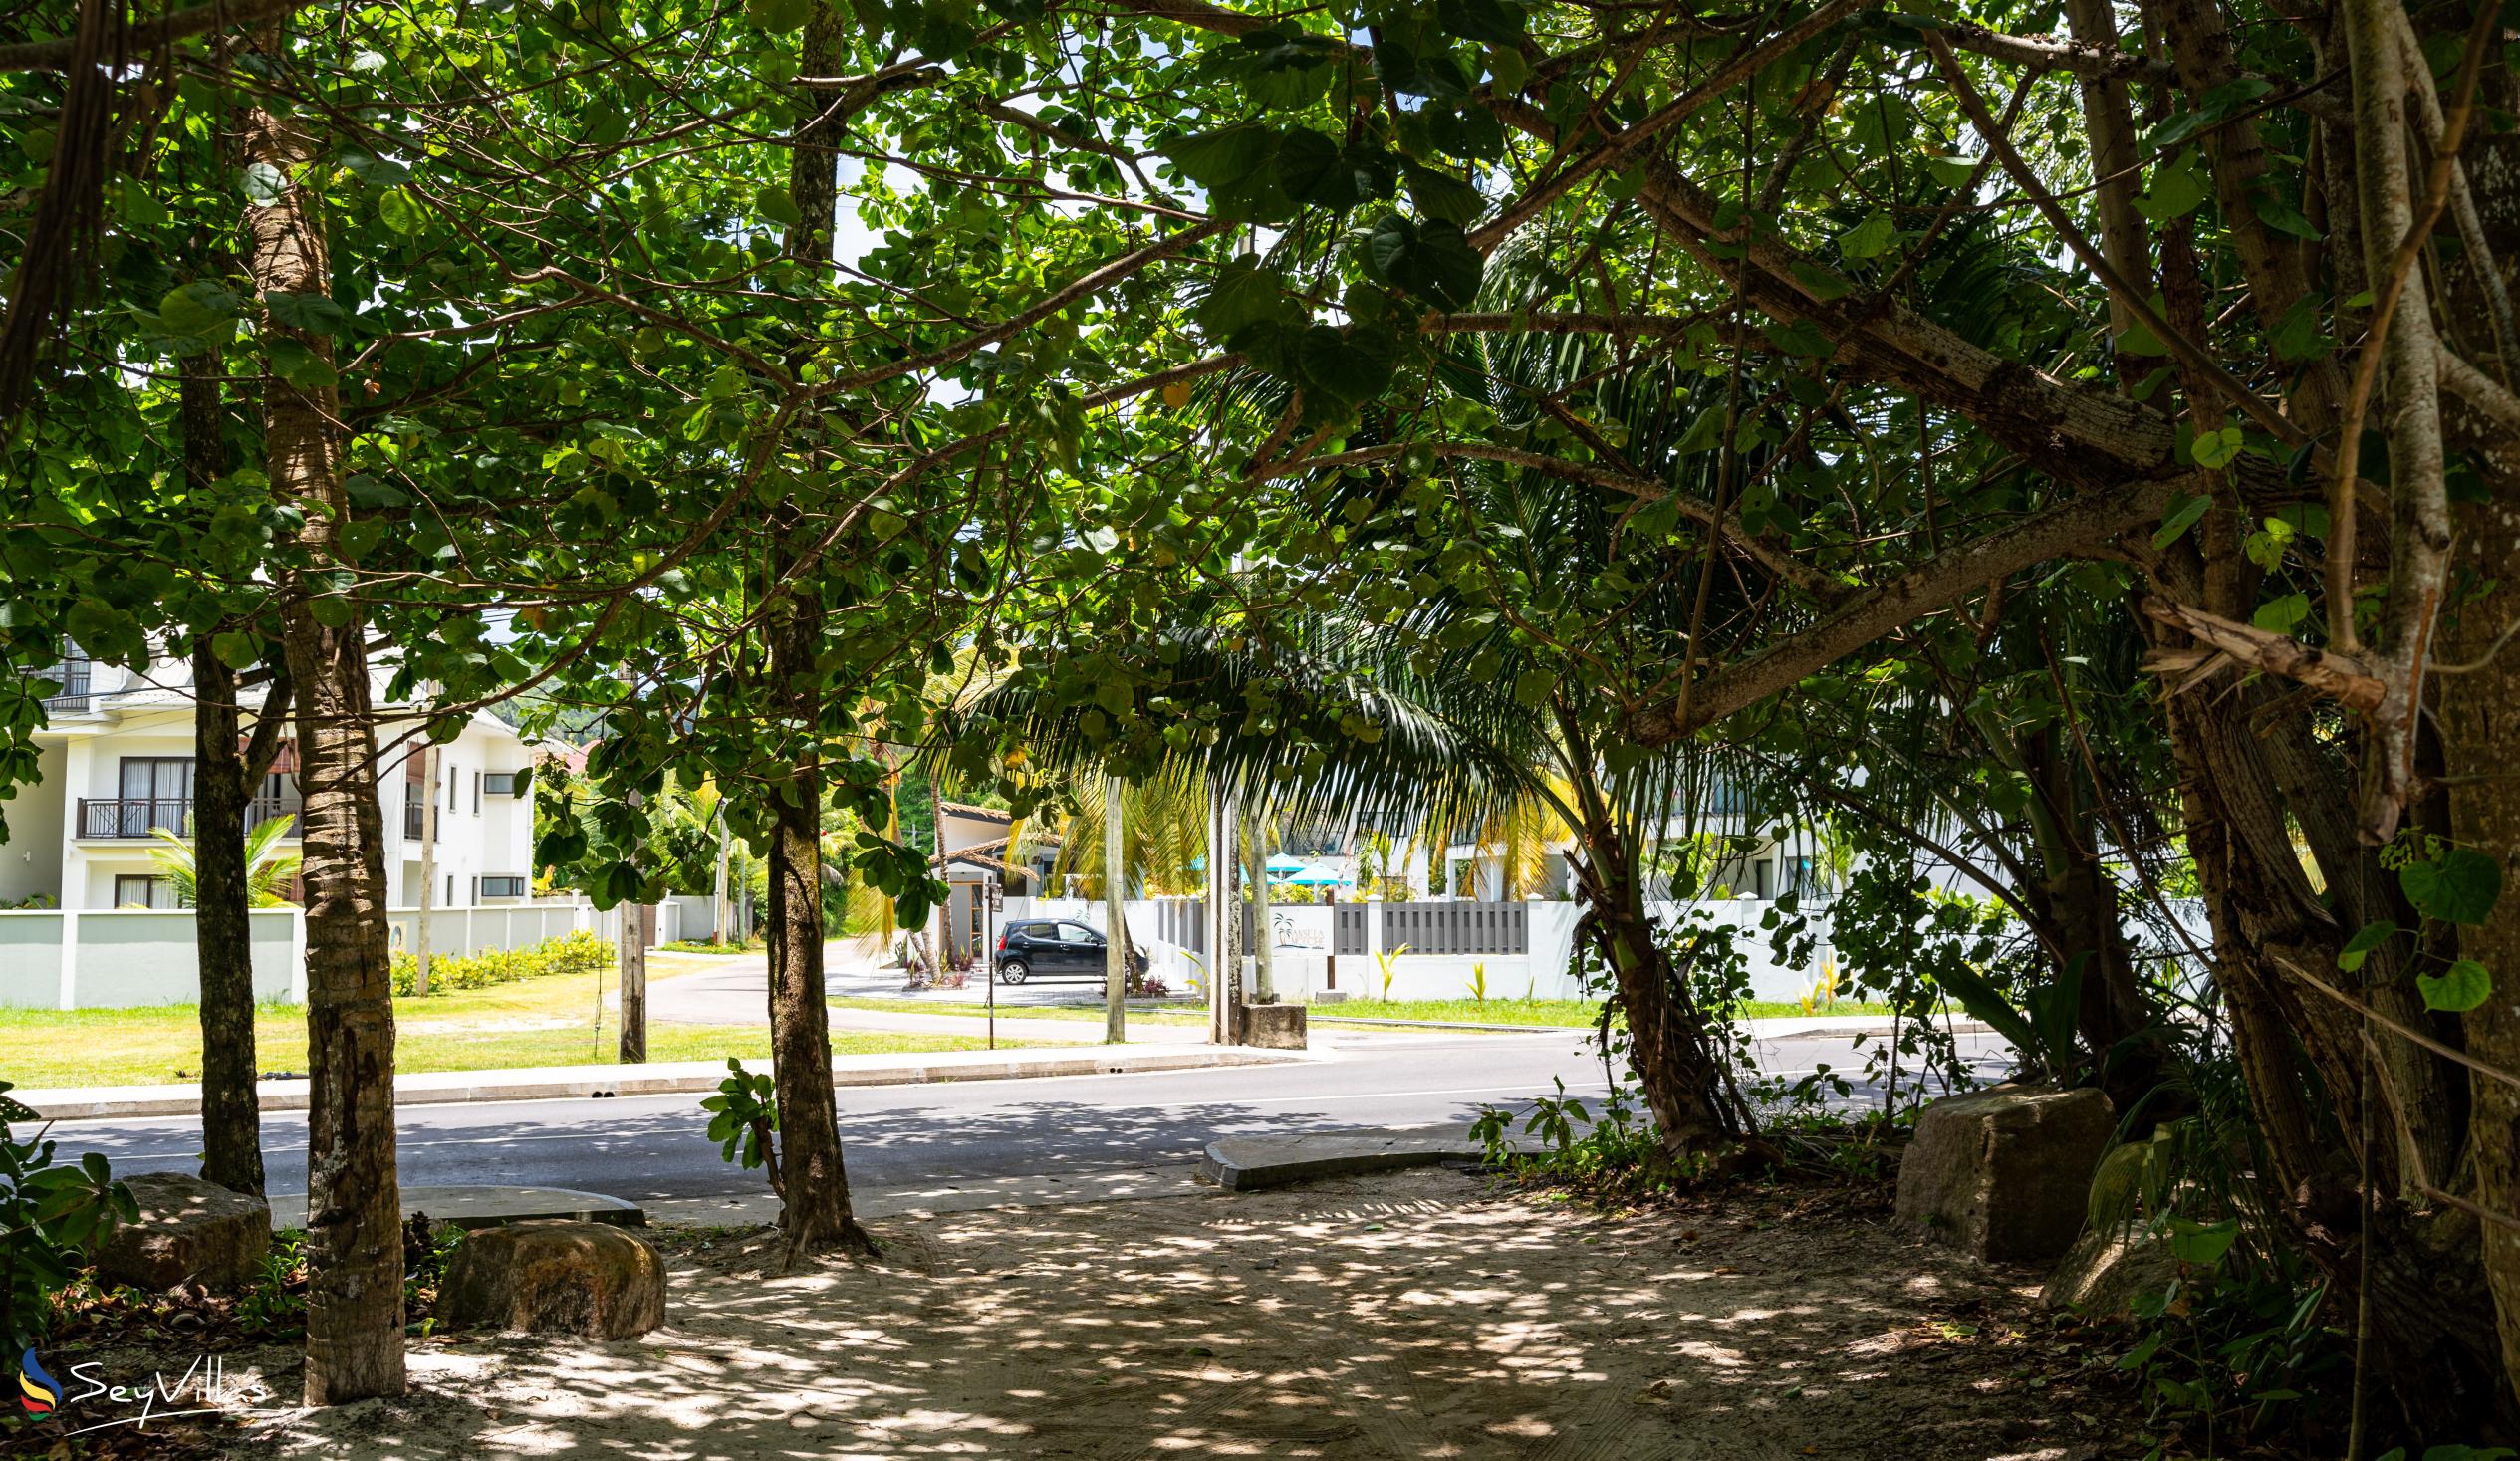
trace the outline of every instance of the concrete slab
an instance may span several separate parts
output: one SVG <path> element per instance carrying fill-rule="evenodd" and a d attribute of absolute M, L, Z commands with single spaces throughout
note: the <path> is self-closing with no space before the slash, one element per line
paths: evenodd
<path fill-rule="evenodd" d="M 1198 1167 L 1199 1178 L 1228 1190 L 1245 1191 L 1282 1187 L 1309 1180 L 1431 1165 L 1478 1165 L 1484 1158 L 1484 1148 L 1469 1136 L 1470 1127 L 1465 1123 L 1409 1129 L 1381 1129 L 1228 1137 L 1209 1144 Z"/>
<path fill-rule="evenodd" d="M 541 1219 L 560 1219 L 601 1222 L 630 1227 L 645 1226 L 647 1216 L 638 1204 L 604 1194 L 550 1187 L 459 1185 L 455 1186 L 403 1186 L 399 1193 L 405 1221 L 417 1214 L 467 1230 Z M 270 1200 L 273 1227 L 277 1229 L 305 1227 L 306 1193 L 274 1195 Z"/>
<path fill-rule="evenodd" d="M 1303 1053 L 1201 1045 L 1174 1045 L 858 1055 L 835 1058 L 834 1085 L 844 1087 L 1195 1069 L 1318 1059 Z M 727 1077 L 725 1062 L 720 1060 L 628 1066 L 598 1065 L 404 1075 L 394 1079 L 396 1105 L 539 1100 L 707 1093 Z M 20 1091 L 11 1094 L 47 1119 L 67 1120 L 198 1114 L 201 1099 L 196 1084 Z M 305 1110 L 310 1104 L 308 1081 L 264 1081 L 259 1088 L 259 1107 L 265 1111 Z M 750 1069 L 767 1070 L 767 1060 L 748 1063 Z"/>

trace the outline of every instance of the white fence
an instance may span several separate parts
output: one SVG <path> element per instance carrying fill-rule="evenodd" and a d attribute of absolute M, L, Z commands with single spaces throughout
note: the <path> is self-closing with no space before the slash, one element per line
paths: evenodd
<path fill-rule="evenodd" d="M 1371 999 L 1386 994 L 1383 951 L 1390 951 L 1388 997 L 1396 999 L 1464 999 L 1483 972 L 1487 997 L 1575 998 L 1582 994 L 1567 971 L 1580 904 L 1537 899 L 1524 902 L 1291 903 L 1271 905 L 1273 975 L 1281 998 L 1307 998 L 1324 993 Z M 1203 899 L 1132 899 L 1125 905 L 1133 940 L 1150 950 L 1156 974 L 1177 989 L 1204 986 Z M 1749 961 L 1752 996 L 1763 1000 L 1796 1001 L 1812 990 L 1820 971 L 1776 964 L 1759 923 L 1773 901 L 1729 898 L 1698 904 L 1714 921 L 1750 930 L 1739 944 Z M 1008 897 L 998 926 L 1030 918 L 1070 919 L 1104 929 L 1105 905 L 1097 900 Z M 1649 911 L 1666 922 L 1676 922 L 1691 911 L 1687 904 L 1657 903 Z M 1825 916 L 1816 932 L 1826 940 Z"/>
<path fill-rule="evenodd" d="M 196 1003 L 200 984 L 193 914 L 188 910 L 0 910 L 0 1007 L 68 1009 L 153 1006 Z M 582 928 L 616 939 L 621 909 L 601 912 L 582 900 L 551 900 L 429 912 L 432 952 L 452 955 L 528 947 Z M 255 994 L 258 1001 L 304 1002 L 304 909 L 292 906 L 253 910 L 249 922 Z M 394 951 L 408 952 L 420 910 L 390 907 L 385 914 Z M 658 941 L 671 940 L 677 911 L 670 903 L 659 909 Z"/>

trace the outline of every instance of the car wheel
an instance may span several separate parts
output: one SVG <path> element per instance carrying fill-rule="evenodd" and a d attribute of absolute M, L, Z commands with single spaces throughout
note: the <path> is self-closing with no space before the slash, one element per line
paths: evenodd
<path fill-rule="evenodd" d="M 998 975 L 999 982 L 1008 985 L 1022 985 L 1030 975 L 1028 965 L 1021 958 L 1004 962 L 1000 967 Z"/>

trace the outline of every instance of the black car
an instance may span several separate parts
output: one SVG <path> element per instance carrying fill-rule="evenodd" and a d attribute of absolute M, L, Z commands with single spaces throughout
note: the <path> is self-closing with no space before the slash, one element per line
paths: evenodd
<path fill-rule="evenodd" d="M 1006 925 L 996 946 L 995 968 L 1000 982 L 1014 986 L 1032 979 L 1090 979 L 1099 982 L 1107 977 L 1107 942 L 1104 934 L 1081 923 L 1064 920 L 1025 920 Z M 1143 974 L 1147 962 L 1144 953 L 1131 949 L 1133 972 Z"/>

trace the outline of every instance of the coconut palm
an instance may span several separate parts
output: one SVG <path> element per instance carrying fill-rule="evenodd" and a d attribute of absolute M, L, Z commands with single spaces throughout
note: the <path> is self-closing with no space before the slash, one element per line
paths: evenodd
<path fill-rule="evenodd" d="M 248 900 L 252 907 L 275 907 L 289 904 L 286 892 L 299 873 L 301 855 L 280 847 L 295 818 L 282 815 L 257 824 L 248 831 L 245 848 Z M 195 907 L 197 893 L 195 851 L 193 841 L 161 828 L 154 831 L 158 844 L 150 849 L 152 861 L 173 890 L 178 907 Z"/>

